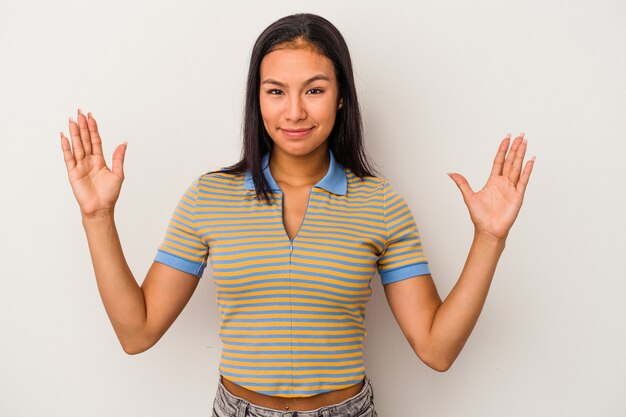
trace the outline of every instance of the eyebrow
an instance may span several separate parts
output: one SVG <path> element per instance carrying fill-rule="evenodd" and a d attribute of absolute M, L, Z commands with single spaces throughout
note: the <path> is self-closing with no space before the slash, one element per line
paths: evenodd
<path fill-rule="evenodd" d="M 312 77 L 304 81 L 302 84 L 304 86 L 318 80 L 323 80 L 330 81 L 330 79 L 328 76 L 321 74 Z M 263 80 L 262 84 L 274 84 L 282 87 L 286 87 L 286 85 L 285 84 L 273 79 L 267 79 Z"/>

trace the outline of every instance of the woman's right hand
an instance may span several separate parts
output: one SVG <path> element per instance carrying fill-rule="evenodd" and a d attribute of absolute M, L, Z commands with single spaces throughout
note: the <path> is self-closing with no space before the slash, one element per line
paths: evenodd
<path fill-rule="evenodd" d="M 83 218 L 88 218 L 113 214 L 115 204 L 118 199 L 124 177 L 123 168 L 124 158 L 127 146 L 126 142 L 118 146 L 113 153 L 112 162 L 112 170 L 107 167 L 103 154 L 101 138 L 98 132 L 96 120 L 88 113 L 89 119 L 79 109 L 76 123 L 70 116 L 69 127 L 72 144 L 71 149 L 68 138 L 61 132 L 61 144 L 71 186 L 75 197 L 78 202 Z"/>

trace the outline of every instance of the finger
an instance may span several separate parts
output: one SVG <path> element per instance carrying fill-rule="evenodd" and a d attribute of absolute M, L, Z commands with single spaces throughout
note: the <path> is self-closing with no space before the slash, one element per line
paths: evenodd
<path fill-rule="evenodd" d="M 64 159 L 68 172 L 72 170 L 76 166 L 76 162 L 72 153 L 70 146 L 69 140 L 68 140 L 61 131 L 60 136 L 61 142 L 61 146 L 63 153 Z"/>
<path fill-rule="evenodd" d="M 536 157 L 534 155 L 531 160 L 527 161 L 516 188 L 520 193 L 524 194 L 529 181 L 529 179 L 533 169 Z"/>
<path fill-rule="evenodd" d="M 523 162 L 527 147 L 527 140 L 525 137 L 522 142 L 517 149 L 511 170 L 509 173 L 509 180 L 516 186 L 519 180 Z"/>
<path fill-rule="evenodd" d="M 91 140 L 86 117 L 79 108 L 78 111 L 77 120 L 78 124 L 80 133 L 81 141 L 83 145 L 84 151 L 86 156 L 91 155 L 92 151 Z"/>
<path fill-rule="evenodd" d="M 79 130 L 78 126 L 71 116 L 69 118 L 69 127 L 71 139 L 73 155 L 77 163 L 84 158 L 85 154 L 83 146 L 81 142 Z"/>
<path fill-rule="evenodd" d="M 466 179 L 460 174 L 456 173 L 447 173 L 450 177 L 455 183 L 460 190 L 463 196 L 464 201 L 467 203 L 471 197 L 474 193 Z"/>
<path fill-rule="evenodd" d="M 125 142 L 118 146 L 115 150 L 113 154 L 112 161 L 112 172 L 118 176 L 123 179 L 124 177 L 123 165 L 126 151 L 127 147 L 127 142 Z"/>
<path fill-rule="evenodd" d="M 517 149 L 522 142 L 523 136 L 517 136 L 512 143 L 510 148 L 507 154 L 506 159 L 503 166 L 502 175 L 508 177 L 510 171 L 512 167 L 513 162 Z"/>
<path fill-rule="evenodd" d="M 491 175 L 501 175 L 505 159 L 506 152 L 509 146 L 511 134 L 509 133 L 501 142 L 501 143 L 496 154 L 492 168 Z"/>
<path fill-rule="evenodd" d="M 88 116 L 88 126 L 91 138 L 92 151 L 94 155 L 103 155 L 102 146 L 102 142 L 98 130 L 97 124 L 95 119 L 89 111 Z"/>

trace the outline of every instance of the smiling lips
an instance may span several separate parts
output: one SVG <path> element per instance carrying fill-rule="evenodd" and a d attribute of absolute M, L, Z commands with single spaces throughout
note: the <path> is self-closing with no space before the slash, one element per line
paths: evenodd
<path fill-rule="evenodd" d="M 299 138 L 304 136 L 313 129 L 311 128 L 307 128 L 309 129 L 292 129 L 294 130 L 286 129 L 281 129 L 284 135 L 291 138 Z"/>

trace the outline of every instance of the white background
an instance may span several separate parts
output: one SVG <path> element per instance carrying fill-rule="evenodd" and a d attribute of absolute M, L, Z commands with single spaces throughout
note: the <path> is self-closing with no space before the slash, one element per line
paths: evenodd
<path fill-rule="evenodd" d="M 350 47 L 364 118 L 367 149 L 382 173 L 406 199 L 419 225 L 439 293 L 444 299 L 457 280 L 471 243 L 472 226 L 460 192 L 445 172 L 462 172 L 476 191 L 485 183 L 497 146 L 506 133 L 525 132 L 530 144 L 527 157 L 538 156 L 520 215 L 511 231 L 479 323 L 450 371 L 440 374 L 425 366 L 410 349 L 388 308 L 378 275 L 373 278 L 374 293 L 367 311 L 366 368 L 372 381 L 379 416 L 479 417 L 502 416 L 626 416 L 626 280 L 625 258 L 626 4 L 622 1 L 325 1 L 307 2 L 111 1 L 105 2 L 0 0 L 0 186 L 2 191 L 0 265 L 0 416 L 209 416 L 217 384 L 220 347 L 214 285 L 209 267 L 186 309 L 155 348 L 137 356 L 126 355 L 118 343 L 99 296 L 78 209 L 69 186 L 59 144 L 59 130 L 68 134 L 67 119 L 79 107 L 92 112 L 99 122 L 107 159 L 116 145 L 127 140 L 126 178 L 115 214 L 125 254 L 138 282 L 142 282 L 180 195 L 197 175 L 237 162 L 240 151 L 244 88 L 249 56 L 257 35 L 274 20 L 294 12 L 312 12 L 326 17 L 340 29 Z"/>

